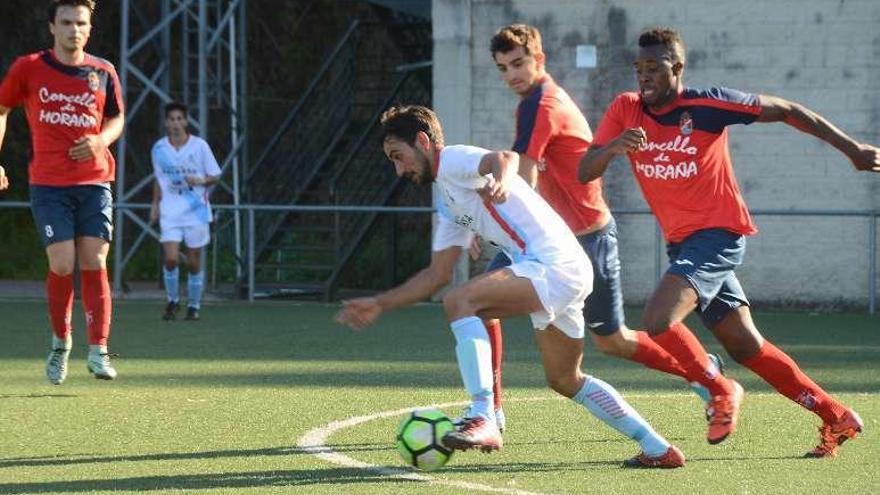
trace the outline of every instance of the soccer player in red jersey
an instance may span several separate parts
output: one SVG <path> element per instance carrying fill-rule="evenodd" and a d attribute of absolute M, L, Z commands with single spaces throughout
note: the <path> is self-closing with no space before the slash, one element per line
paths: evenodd
<path fill-rule="evenodd" d="M 91 18 L 95 5 L 92 0 L 52 0 L 48 10 L 49 29 L 54 39 L 54 48 L 19 57 L 13 64 L 0 85 L 0 146 L 5 131 L 8 114 L 15 106 L 24 105 L 32 140 L 32 157 L 29 167 L 30 197 L 33 216 L 47 253 L 49 269 L 46 285 L 49 319 L 54 333 L 46 370 L 50 383 L 61 384 L 66 377 L 68 359 L 72 344 L 71 319 L 73 300 L 73 270 L 78 263 L 81 274 L 81 295 L 88 328 L 88 369 L 96 378 L 112 380 L 117 374 L 110 361 L 107 348 L 111 316 L 111 295 L 106 268 L 106 260 L 112 233 L 112 198 L 110 185 L 115 173 L 115 161 L 107 147 L 121 135 L 124 124 L 124 110 L 119 80 L 113 65 L 84 51 L 91 32 Z M 0 179 L 0 189 L 8 188 L 8 182 Z"/>
<path fill-rule="evenodd" d="M 711 416 L 707 440 L 717 444 L 734 431 L 742 395 L 740 385 L 707 369 L 707 354 L 695 336 L 680 323 L 694 309 L 735 361 L 752 370 L 782 394 L 822 418 L 820 443 L 807 457 L 830 457 L 837 454 L 839 445 L 862 430 L 863 424 L 856 412 L 837 401 L 811 380 L 788 355 L 764 338 L 753 323 L 748 301 L 733 270 L 742 263 L 746 236 L 757 233 L 734 177 L 727 140 L 727 125 L 760 122 L 782 122 L 825 141 L 845 154 L 858 170 L 880 172 L 880 149 L 859 143 L 818 114 L 798 104 L 773 96 L 750 94 L 722 87 L 703 89 L 686 88 L 682 83 L 686 61 L 684 44 L 679 34 L 672 29 L 658 28 L 641 33 L 635 69 L 640 91 L 619 94 L 609 107 L 599 127 L 594 143 L 579 165 L 579 177 L 582 183 L 600 178 L 615 155 L 627 155 L 639 185 L 663 231 L 668 244 L 670 267 L 646 304 L 644 322 L 654 340 L 676 358 L 687 371 L 689 379 L 702 382 L 713 394 L 706 412 Z"/>
<path fill-rule="evenodd" d="M 686 378 L 686 372 L 672 356 L 650 338 L 646 332 L 634 331 L 626 327 L 621 288 L 616 223 L 603 197 L 601 177 L 582 185 L 577 179 L 578 164 L 592 142 L 592 132 L 586 119 L 576 104 L 546 71 L 540 32 L 535 27 L 523 24 L 514 24 L 500 28 L 491 40 L 490 49 L 497 67 L 508 87 L 521 98 L 516 113 L 516 137 L 512 149 L 520 154 L 521 173 L 564 220 L 575 235 L 594 265 L 594 287 L 586 302 L 585 315 L 592 342 L 604 353 L 641 363 L 645 366 Z M 501 326 L 498 320 L 486 321 L 493 352 L 496 410 L 501 411 Z M 487 272 L 503 267 L 511 262 L 500 252 L 488 265 Z M 694 382 L 694 388 L 705 400 L 709 399 L 708 390 Z"/>

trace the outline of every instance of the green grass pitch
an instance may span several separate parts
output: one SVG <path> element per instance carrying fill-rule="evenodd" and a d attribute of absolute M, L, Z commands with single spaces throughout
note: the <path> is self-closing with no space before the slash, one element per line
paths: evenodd
<path fill-rule="evenodd" d="M 650 422 L 688 455 L 687 467 L 675 471 L 622 470 L 619 462 L 636 453 L 638 447 L 547 389 L 526 319 L 508 321 L 505 332 L 506 433 L 504 450 L 496 454 L 456 453 L 445 469 L 413 478 L 394 450 L 394 436 L 400 416 L 392 411 L 418 406 L 462 402 L 466 399 L 454 361 L 454 342 L 437 305 L 418 306 L 383 316 L 377 325 L 359 334 L 332 323 L 333 305 L 285 303 L 231 303 L 204 307 L 201 322 L 161 322 L 162 303 L 116 303 L 111 348 L 121 378 L 112 382 L 93 380 L 86 371 L 84 326 L 78 316 L 69 379 L 61 386 L 48 385 L 43 370 L 49 339 L 43 301 L 0 302 L 0 493 L 67 494 L 99 493 L 226 494 L 468 494 L 475 493 L 554 494 L 597 493 L 624 494 L 880 493 L 880 319 L 859 314 L 756 313 L 756 321 L 767 337 L 792 354 L 812 378 L 859 411 L 866 423 L 865 433 L 842 447 L 839 458 L 818 460 L 800 458 L 818 440 L 818 419 L 775 393 L 757 377 L 728 359 L 728 373 L 746 386 L 746 396 L 737 433 L 719 446 L 707 445 L 700 401 L 680 380 L 619 360 L 600 356 L 587 343 L 585 370 L 615 385 Z M 304 436 L 323 432 L 327 445 L 303 446 Z M 706 332 L 699 337 L 712 351 L 720 348 Z M 446 406 L 447 414 L 456 415 L 459 406 Z"/>

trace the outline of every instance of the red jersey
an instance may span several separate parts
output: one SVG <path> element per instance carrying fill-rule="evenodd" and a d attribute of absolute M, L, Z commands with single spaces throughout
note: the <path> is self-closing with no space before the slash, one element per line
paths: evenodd
<path fill-rule="evenodd" d="M 650 111 L 637 92 L 619 94 L 608 109 L 599 127 L 594 144 L 606 145 L 628 128 L 643 127 L 647 136 L 647 143 L 628 155 L 634 174 L 645 197 L 669 242 L 679 242 L 699 229 L 720 228 L 744 235 L 757 233 L 734 176 L 728 145 L 727 126 L 733 124 L 751 124 L 762 111 L 757 96 L 726 88 L 688 89 L 683 90 L 673 102 L 656 112 Z"/>
<path fill-rule="evenodd" d="M 592 133 L 584 115 L 565 91 L 548 75 L 541 80 L 540 84 L 521 100 L 516 111 L 517 131 L 513 150 L 539 162 L 538 192 L 564 220 L 573 232 L 578 233 L 592 227 L 607 215 L 608 209 L 602 194 L 602 180 L 598 179 L 582 185 L 577 178 L 578 164 L 592 142 Z"/>
<path fill-rule="evenodd" d="M 0 85 L 0 105 L 10 108 L 23 104 L 30 129 L 32 145 L 32 158 L 29 165 L 29 178 L 32 185 L 65 186 L 106 183 L 113 180 L 115 175 L 115 161 L 109 150 L 92 160 L 79 162 L 69 158 L 68 153 L 75 140 L 85 135 L 101 133 L 104 119 L 115 117 L 123 112 L 121 88 L 115 68 L 108 61 L 86 54 L 83 62 L 75 66 L 62 64 L 51 49 L 17 58 Z"/>

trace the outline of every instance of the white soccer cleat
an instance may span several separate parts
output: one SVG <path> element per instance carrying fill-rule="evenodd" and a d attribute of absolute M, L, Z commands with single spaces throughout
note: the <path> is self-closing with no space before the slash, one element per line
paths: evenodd
<path fill-rule="evenodd" d="M 63 383 L 67 376 L 69 355 L 70 355 L 72 344 L 72 338 L 69 334 L 66 339 L 58 339 L 54 334 L 52 337 L 52 347 L 49 354 L 46 366 L 46 375 L 49 381 L 54 385 L 59 385 Z"/>
<path fill-rule="evenodd" d="M 117 372 L 110 362 L 109 352 L 108 354 L 106 347 L 94 346 L 90 346 L 87 362 L 88 371 L 93 374 L 96 379 L 111 380 L 116 379 Z"/>

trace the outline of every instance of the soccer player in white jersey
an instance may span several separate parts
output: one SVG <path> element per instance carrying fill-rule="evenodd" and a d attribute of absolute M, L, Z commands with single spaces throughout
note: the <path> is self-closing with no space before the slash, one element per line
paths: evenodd
<path fill-rule="evenodd" d="M 502 249 L 513 260 L 510 266 L 485 273 L 450 291 L 443 299 L 443 306 L 457 343 L 456 354 L 463 382 L 472 400 L 471 415 L 442 439 L 447 447 L 460 450 L 478 448 L 487 452 L 501 448 L 502 440 L 494 415 L 490 342 L 481 318 L 504 318 L 528 313 L 531 317 L 548 384 L 555 391 L 575 401 L 605 423 L 640 444 L 642 452 L 625 462 L 624 466 L 671 468 L 684 466 L 684 454 L 661 436 L 608 384 L 580 371 L 584 334 L 583 301 L 592 289 L 592 269 L 588 258 L 563 220 L 518 174 L 519 156 L 511 151 L 492 152 L 477 147 L 462 145 L 444 147 L 442 129 L 434 112 L 422 106 L 398 106 L 385 111 L 381 120 L 384 130 L 384 152 L 393 163 L 397 174 L 417 184 L 437 184 L 441 195 L 437 205 L 440 212 L 430 265 L 401 285 L 375 296 L 346 300 L 336 320 L 357 330 L 372 324 L 383 312 L 423 300 L 448 283 L 455 263 L 475 232 Z"/>
<path fill-rule="evenodd" d="M 165 122 L 167 136 L 160 139 L 153 146 L 151 156 L 156 178 L 150 215 L 151 223 L 159 219 L 164 257 L 164 277 L 167 299 L 167 304 L 163 319 L 174 320 L 179 309 L 179 275 L 178 262 L 181 242 L 185 242 L 187 248 L 186 263 L 188 270 L 188 296 L 186 320 L 198 320 L 204 276 L 201 266 L 201 249 L 209 243 L 212 214 L 208 198 L 210 186 L 217 183 L 221 175 L 221 171 L 208 142 L 187 132 L 187 106 L 178 102 L 171 102 L 165 106 Z"/>

